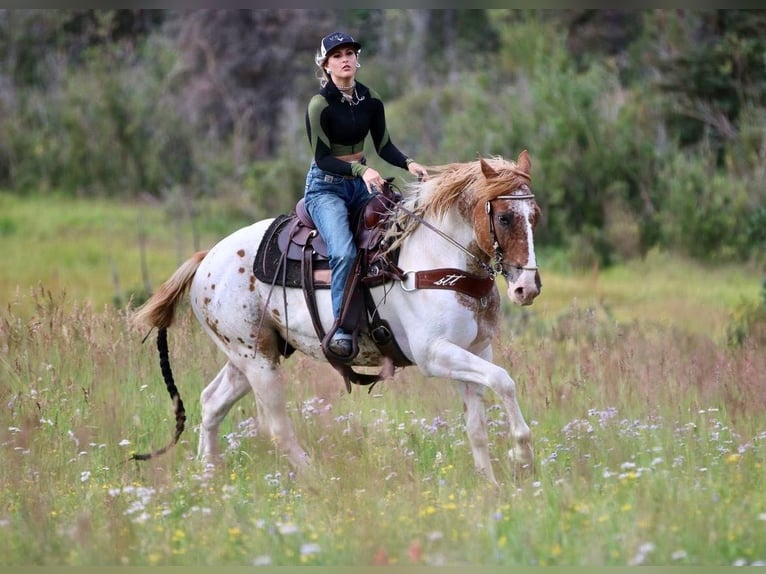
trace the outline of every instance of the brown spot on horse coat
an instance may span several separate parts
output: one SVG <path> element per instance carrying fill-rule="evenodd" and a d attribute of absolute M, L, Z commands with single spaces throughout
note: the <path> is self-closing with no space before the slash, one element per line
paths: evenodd
<path fill-rule="evenodd" d="M 237 255 L 240 257 L 244 257 L 245 255 L 245 250 L 243 249 L 241 249 L 237 251 Z"/>

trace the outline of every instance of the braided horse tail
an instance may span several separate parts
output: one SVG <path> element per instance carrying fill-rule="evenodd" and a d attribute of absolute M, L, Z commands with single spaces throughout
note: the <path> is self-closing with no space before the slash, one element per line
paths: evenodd
<path fill-rule="evenodd" d="M 167 390 L 174 404 L 174 411 L 176 424 L 173 439 L 166 446 L 149 453 L 135 453 L 131 455 L 130 460 L 146 460 L 161 455 L 177 443 L 184 429 L 186 417 L 183 403 L 178 390 L 175 385 L 169 359 L 167 336 L 167 330 L 173 322 L 177 305 L 188 290 L 190 284 L 200 264 L 206 255 L 208 251 L 201 251 L 196 253 L 180 266 L 171 277 L 160 286 L 156 293 L 151 296 L 142 306 L 137 309 L 131 318 L 131 322 L 135 327 L 158 328 L 157 347 L 159 353 L 161 370 Z"/>

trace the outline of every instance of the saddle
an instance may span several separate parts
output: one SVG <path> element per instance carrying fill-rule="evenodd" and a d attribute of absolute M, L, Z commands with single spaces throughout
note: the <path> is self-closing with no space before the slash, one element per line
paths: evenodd
<path fill-rule="evenodd" d="M 345 287 L 340 317 L 329 331 L 325 332 L 320 320 L 316 300 L 316 289 L 329 289 L 331 277 L 326 243 L 319 234 L 301 198 L 290 213 L 277 217 L 266 232 L 257 252 L 254 263 L 254 273 L 258 279 L 273 286 L 293 287 L 302 289 L 316 331 L 327 359 L 342 375 L 350 393 L 350 383 L 369 386 L 391 374 L 391 368 L 376 375 L 356 373 L 348 363 L 359 353 L 358 337 L 361 332 L 369 335 L 384 357 L 395 366 L 406 366 L 411 364 L 399 348 L 387 323 L 380 317 L 370 294 L 370 288 L 394 280 L 402 280 L 404 273 L 397 265 L 398 251 L 390 252 L 384 238 L 387 230 L 393 223 L 392 215 L 401 199 L 401 195 L 389 182 L 380 193 L 372 197 L 358 212 L 350 215 L 358 254 L 354 266 Z M 350 359 L 341 360 L 327 350 L 327 344 L 337 328 L 342 327 L 353 336 L 353 352 Z"/>

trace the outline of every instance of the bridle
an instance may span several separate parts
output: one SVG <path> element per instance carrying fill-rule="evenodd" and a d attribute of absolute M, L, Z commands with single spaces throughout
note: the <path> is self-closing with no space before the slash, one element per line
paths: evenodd
<path fill-rule="evenodd" d="M 503 262 L 504 256 L 495 231 L 492 202 L 498 200 L 521 200 L 534 199 L 534 195 L 530 193 L 513 195 L 502 195 L 486 201 L 485 210 L 489 219 L 490 238 L 494 254 L 494 259 L 491 264 L 486 263 L 478 256 L 470 251 L 454 239 L 423 219 L 422 217 L 399 204 L 395 207 L 416 220 L 421 224 L 441 237 L 470 257 L 493 279 L 496 275 L 501 275 L 508 281 L 510 275 Z M 514 266 L 516 270 L 538 271 L 538 266 Z"/>
<path fill-rule="evenodd" d="M 490 240 L 492 244 L 494 252 L 494 260 L 491 268 L 493 274 L 500 274 L 508 280 L 509 275 L 505 268 L 503 261 L 504 255 L 496 236 L 493 213 L 492 202 L 496 200 L 519 200 L 534 199 L 534 194 L 529 193 L 524 194 L 510 195 L 501 195 L 487 201 L 485 205 L 485 212 L 487 213 L 489 220 Z M 538 266 L 514 266 L 517 270 L 538 271 Z"/>

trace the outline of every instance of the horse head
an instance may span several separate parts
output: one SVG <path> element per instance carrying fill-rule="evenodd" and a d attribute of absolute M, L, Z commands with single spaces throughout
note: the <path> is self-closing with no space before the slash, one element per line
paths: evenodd
<path fill-rule="evenodd" d="M 480 249 L 490 257 L 493 270 L 507 278 L 507 295 L 512 302 L 519 305 L 530 305 L 540 292 L 542 286 L 536 260 L 533 234 L 541 215 L 541 211 L 530 189 L 531 177 L 531 161 L 525 149 L 519 155 L 516 163 L 497 158 L 487 160 L 479 158 L 481 173 L 475 180 L 474 199 L 471 215 L 477 242 Z"/>

